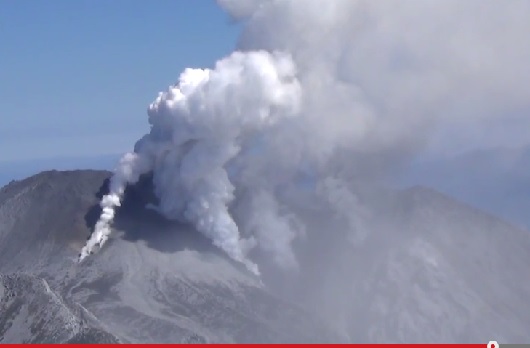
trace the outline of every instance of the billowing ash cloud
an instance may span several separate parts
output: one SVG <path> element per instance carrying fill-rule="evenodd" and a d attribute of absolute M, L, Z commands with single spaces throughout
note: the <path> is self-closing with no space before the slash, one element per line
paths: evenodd
<path fill-rule="evenodd" d="M 258 267 L 245 258 L 245 241 L 241 239 L 239 228 L 227 209 L 234 198 L 234 184 L 230 181 L 229 162 L 253 154 L 242 154 L 242 148 L 248 149 L 259 146 L 253 143 L 260 134 L 264 134 L 286 120 L 299 115 L 301 88 L 295 77 L 296 72 L 294 64 L 288 55 L 258 51 L 244 54 L 237 52 L 218 62 L 213 70 L 188 69 L 183 72 L 177 85 L 160 94 L 150 106 L 148 113 L 152 131 L 137 143 L 135 154 L 126 154 L 112 180 L 110 192 L 102 201 L 103 212 L 92 237 L 81 253 L 81 260 L 97 245 L 104 244 L 110 232 L 110 224 L 127 184 L 136 182 L 141 174 L 153 170 L 157 195 L 160 199 L 159 211 L 167 217 L 193 223 L 198 231 L 212 239 L 213 243 L 235 260 L 245 263 L 256 274 Z"/>
<path fill-rule="evenodd" d="M 125 186 L 136 181 L 140 174 L 152 171 L 157 195 L 160 199 L 159 211 L 167 217 L 191 223 L 231 257 L 258 274 L 257 266 L 249 260 L 249 251 L 256 249 L 268 253 L 281 267 L 298 267 L 290 244 L 304 234 L 304 224 L 291 207 L 318 201 L 347 220 L 356 240 L 362 240 L 362 207 L 358 206 L 353 183 L 389 175 L 395 167 L 423 148 L 436 126 L 446 129 L 482 129 L 492 121 L 529 107 L 530 20 L 530 2 L 523 0 L 498 1 L 492 0 L 411 0 L 393 1 L 329 0 L 220 0 L 219 4 L 244 25 L 237 52 L 217 62 L 213 70 L 187 69 L 181 74 L 178 84 L 161 93 L 148 109 L 151 131 L 136 144 L 135 153 L 125 155 L 112 180 L 111 193 L 102 200 L 103 213 L 90 240 L 82 251 L 81 259 L 107 239 L 115 209 L 119 205 Z M 521 125 L 530 125 L 527 115 L 520 116 Z"/>

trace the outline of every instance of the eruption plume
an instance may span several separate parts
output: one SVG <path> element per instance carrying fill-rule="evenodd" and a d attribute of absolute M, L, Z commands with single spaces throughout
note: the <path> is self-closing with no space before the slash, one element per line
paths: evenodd
<path fill-rule="evenodd" d="M 96 246 L 103 246 L 107 240 L 111 232 L 111 224 L 114 218 L 116 208 L 120 206 L 125 189 L 128 184 L 133 184 L 137 182 L 142 174 L 147 173 L 152 167 L 146 159 L 134 153 L 127 153 L 121 159 L 118 167 L 110 181 L 109 193 L 103 197 L 100 203 L 102 210 L 101 215 L 95 226 L 95 230 L 86 244 L 82 249 L 78 259 L 81 261 L 86 257 L 93 252 Z"/>
<path fill-rule="evenodd" d="M 103 212 L 91 238 L 81 253 L 81 260 L 98 245 L 103 245 L 108 237 L 115 207 L 119 206 L 126 185 L 137 181 L 140 175 L 154 169 L 154 179 L 160 202 L 159 211 L 167 217 L 193 223 L 198 231 L 212 239 L 213 243 L 235 260 L 242 262 L 254 273 L 258 273 L 257 266 L 246 259 L 238 227 L 228 211 L 228 205 L 233 199 L 234 187 L 227 172 L 227 163 L 239 155 L 243 143 L 253 136 L 273 127 L 282 120 L 296 115 L 300 97 L 300 87 L 295 77 L 294 65 L 289 56 L 258 51 L 244 54 L 237 52 L 218 62 L 214 70 L 187 69 L 182 73 L 178 84 L 159 96 L 150 106 L 148 113 L 152 131 L 137 144 L 137 152 L 124 157 L 111 183 L 111 193 L 102 199 Z"/>
<path fill-rule="evenodd" d="M 347 216 L 361 210 L 351 183 L 392 175 L 394 168 L 423 149 L 437 127 L 487 133 L 489 121 L 502 119 L 508 112 L 528 108 L 530 100 L 527 85 L 530 78 L 529 2 L 525 0 L 502 2 L 491 0 L 409 0 L 397 1 L 329 0 L 222 0 L 218 3 L 244 26 L 237 51 L 217 62 L 213 69 L 185 69 L 178 83 L 159 95 L 148 109 L 150 132 L 137 142 L 134 153 L 125 155 L 112 179 L 110 193 L 102 199 L 103 212 L 93 234 L 81 253 L 80 260 L 107 240 L 115 210 L 119 205 L 126 185 L 136 182 L 142 173 L 153 172 L 155 192 L 160 200 L 158 211 L 166 217 L 190 223 L 232 258 L 243 263 L 254 273 L 258 274 L 258 266 L 250 260 L 249 251 L 257 249 L 272 255 L 271 259 L 284 268 L 297 268 L 297 261 L 291 247 L 293 241 L 304 234 L 304 222 L 293 212 L 296 205 L 319 202 L 347 220 L 357 243 L 367 236 L 357 217 Z M 522 115 L 520 121 L 529 126 L 528 118 Z"/>

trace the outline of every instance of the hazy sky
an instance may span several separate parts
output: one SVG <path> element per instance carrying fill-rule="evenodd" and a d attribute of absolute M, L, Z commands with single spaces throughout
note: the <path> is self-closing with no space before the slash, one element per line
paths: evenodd
<path fill-rule="evenodd" d="M 175 81 L 185 67 L 204 67 L 212 65 L 216 59 L 230 53 L 236 42 L 238 29 L 212 0 L 188 1 L 158 0 L 154 1 L 136 0 L 118 0 L 106 1 L 74 0 L 35 1 L 29 0 L 2 0 L 0 4 L 0 116 L 0 161 L 39 159 L 62 156 L 80 156 L 122 152 L 131 149 L 136 139 L 147 131 L 146 108 L 157 94 Z"/>
<path fill-rule="evenodd" d="M 136 140 L 148 131 L 146 108 L 159 92 L 175 81 L 185 67 L 209 67 L 218 59 L 227 55 L 236 45 L 239 29 L 216 4 L 214 0 L 114 0 L 110 1 L 72 0 L 37 1 L 27 0 L 0 0 L 0 162 L 23 161 L 39 159 L 121 153 L 130 150 Z M 440 148 L 456 152 L 475 146 L 516 146 L 530 142 L 528 130 L 530 123 L 529 110 L 520 109 L 493 122 L 452 127 L 446 131 L 442 128 L 432 139 L 432 149 Z M 513 52 L 523 52 L 528 45 L 511 46 Z M 526 38 L 525 25 L 520 31 L 522 37 Z"/>

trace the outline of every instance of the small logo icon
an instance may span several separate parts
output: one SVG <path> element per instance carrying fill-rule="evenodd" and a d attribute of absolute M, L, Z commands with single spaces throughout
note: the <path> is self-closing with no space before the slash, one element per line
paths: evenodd
<path fill-rule="evenodd" d="M 499 348 L 499 345 L 497 341 L 489 341 L 487 347 L 488 348 Z"/>

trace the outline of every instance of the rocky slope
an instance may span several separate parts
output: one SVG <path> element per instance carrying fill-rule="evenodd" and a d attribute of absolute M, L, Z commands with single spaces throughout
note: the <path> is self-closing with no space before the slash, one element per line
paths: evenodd
<path fill-rule="evenodd" d="M 360 197 L 368 212 L 355 233 L 365 236 L 361 241 L 342 231 L 341 222 L 328 219 L 329 213 L 317 206 L 298 212 L 307 225 L 307 236 L 294 244 L 301 270 L 293 273 L 278 270 L 262 255 L 254 255 L 263 272 L 263 283 L 211 245 L 209 241 L 188 227 L 164 219 L 144 206 L 153 199 L 148 178 L 127 191 L 125 201 L 115 221 L 115 233 L 103 249 L 79 265 L 76 258 L 99 215 L 98 201 L 105 191 L 108 172 L 94 171 L 55 172 L 51 171 L 12 183 L 0 191 L 0 342 L 398 342 L 477 342 L 530 343 L 530 280 L 527 275 L 530 262 L 530 233 L 427 188 L 417 187 L 398 192 L 380 191 Z"/>
<path fill-rule="evenodd" d="M 150 210 L 145 209 L 145 190 L 132 188 L 128 192 L 125 204 L 116 221 L 116 235 L 102 250 L 81 264 L 77 264 L 77 255 L 99 215 L 98 201 L 105 189 L 108 172 L 88 171 L 61 172 L 51 171 L 11 184 L 0 190 L 0 271 L 3 281 L 0 342 L 67 342 L 118 340 L 124 342 L 320 342 L 338 339 L 319 320 L 297 307 L 270 294 L 257 279 L 222 254 L 206 240 L 184 226 L 166 221 Z"/>

